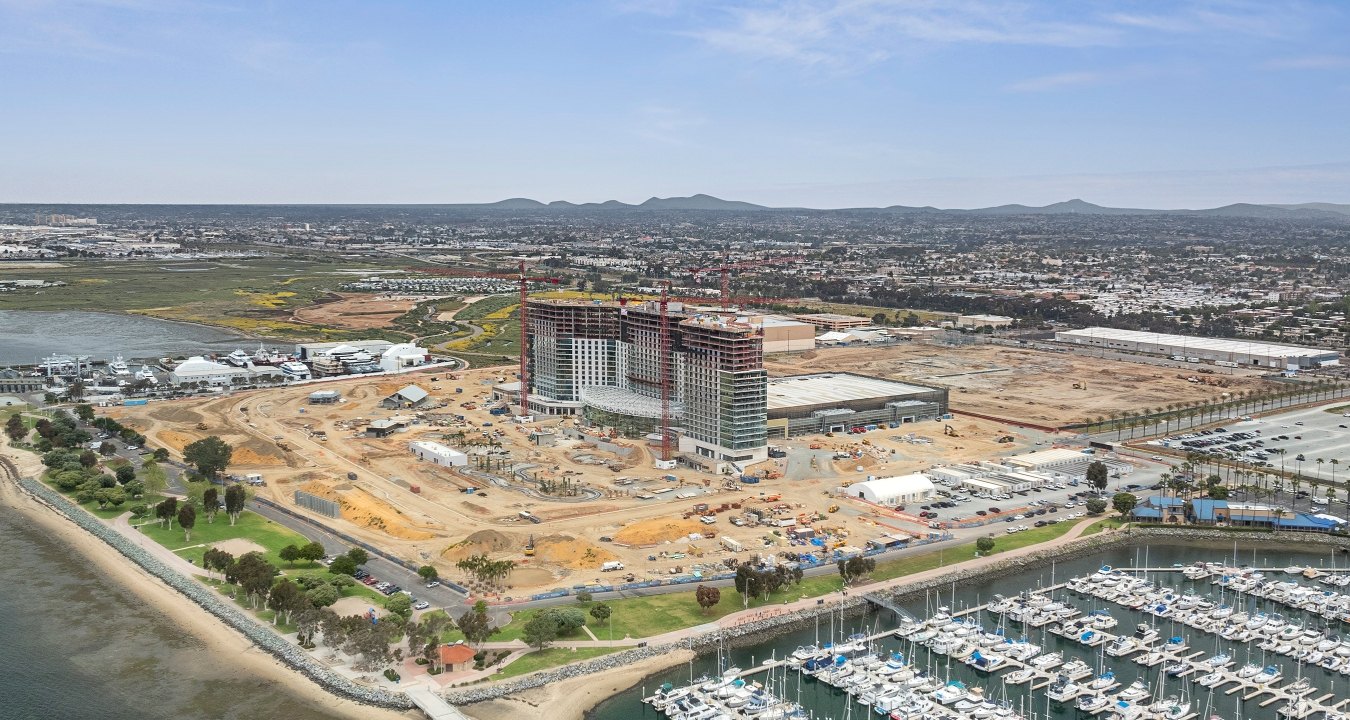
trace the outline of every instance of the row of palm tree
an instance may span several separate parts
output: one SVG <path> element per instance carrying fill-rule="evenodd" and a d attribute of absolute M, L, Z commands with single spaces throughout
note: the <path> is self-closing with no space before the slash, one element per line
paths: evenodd
<path fill-rule="evenodd" d="M 1088 432 L 1115 432 L 1118 440 L 1123 440 L 1125 431 L 1129 430 L 1129 439 L 1135 438 L 1137 428 L 1141 431 L 1140 437 L 1173 432 L 1173 422 L 1176 430 L 1217 421 L 1233 415 L 1244 415 L 1306 403 L 1313 403 L 1345 396 L 1350 392 L 1350 384 L 1329 378 L 1317 378 L 1286 387 L 1269 390 L 1241 390 L 1230 393 L 1228 397 L 1175 403 L 1127 411 L 1111 411 L 1104 415 L 1098 415 L 1089 425 Z M 1162 432 L 1158 433 L 1155 426 L 1163 425 Z"/>

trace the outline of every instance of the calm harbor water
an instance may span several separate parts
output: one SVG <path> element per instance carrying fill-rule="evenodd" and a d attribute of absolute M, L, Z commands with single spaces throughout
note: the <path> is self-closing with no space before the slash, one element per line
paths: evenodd
<path fill-rule="evenodd" d="M 0 566 L 0 715 L 7 720 L 49 720 L 68 717 L 90 720 L 181 720 L 189 718 L 320 720 L 331 715 L 260 677 L 230 665 L 229 658 L 204 654 L 202 642 L 169 622 L 124 587 L 105 578 L 55 540 L 29 525 L 14 509 L 0 505 L 0 547 L 5 551 Z"/>
<path fill-rule="evenodd" d="M 1208 709 L 1228 720 L 1274 720 L 1281 702 L 1262 709 L 1253 701 L 1238 709 L 1235 697 L 1218 692 L 1211 697 L 1208 690 L 1187 680 L 1160 679 L 1161 666 L 1147 670 L 1127 658 L 1114 658 L 1050 633 L 1009 623 L 1004 630 L 1011 637 L 1026 637 L 1046 649 L 1083 659 L 1096 670 L 1112 669 L 1125 686 L 1138 677 L 1169 694 L 1186 692 L 1194 713 Z M 1071 577 L 1091 572 L 1103 564 L 1126 567 L 1142 563 L 1144 550 L 1122 547 L 1040 568 L 957 585 L 936 596 L 904 604 L 918 618 L 926 617 L 940 604 L 958 609 L 986 603 L 995 593 L 1011 595 L 1021 590 L 1048 586 Z M 1106 609 L 1121 623 L 1111 633 L 1129 633 L 1140 622 L 1152 622 L 1164 637 L 1185 636 L 1195 652 L 1231 651 L 1237 668 L 1248 662 L 1283 665 L 1286 679 L 1292 680 L 1300 670 L 1292 659 L 1272 654 L 1264 658 L 1254 643 L 1248 648 L 1199 631 L 1101 601 L 1060 591 L 1056 596 L 1083 610 Z M 898 620 L 889 611 L 846 620 L 822 618 L 819 626 L 725 653 L 724 665 L 748 668 L 771 656 L 781 658 L 798 647 L 858 632 L 873 634 L 895 628 Z M 688 684 L 691 678 L 718 673 L 717 657 L 707 656 L 655 676 L 598 706 L 588 720 L 625 720 L 664 717 L 641 702 L 643 691 L 649 694 L 663 683 Z M 798 702 L 815 718 L 842 719 L 851 703 L 851 717 L 879 717 L 836 688 L 789 672 L 777 675 L 778 694 Z M 1148 547 L 1148 566 L 1167 567 L 1177 563 L 1233 558 L 1233 547 L 1192 545 Z M 933 656 L 931 671 L 940 676 L 963 681 L 968 687 L 983 687 L 990 698 L 1002 699 L 1004 672 L 986 676 L 961 663 Z M 1263 549 L 1254 556 L 1251 550 L 1239 551 L 1240 562 L 1280 568 L 1290 563 L 1318 566 L 1347 563 L 1344 555 L 1333 559 L 1331 553 L 1275 552 Z M 1086 717 L 1071 707 L 1047 703 L 1041 690 L 1029 695 L 1025 685 L 1008 685 L 1005 698 L 1029 717 L 1033 711 L 1040 717 L 1071 718 Z M 1339 698 L 1350 697 L 1350 682 L 1340 674 L 1305 666 L 1301 671 L 1322 693 L 1335 692 Z M 1159 573 L 1156 581 L 1218 599 L 1220 590 L 1207 579 L 1191 585 L 1178 573 Z M 877 650 L 897 650 L 924 663 L 930 663 L 926 650 L 887 636 Z M 1246 602 L 1243 609 L 1255 607 L 1296 619 L 1303 615 L 1279 605 Z M 983 613 L 980 620 L 991 630 L 997 626 L 998 618 Z M 1306 618 L 1308 628 L 1327 624 L 1320 618 Z M 765 683 L 767 675 L 760 673 L 754 678 Z M 1237 606 L 1236 598 L 1226 596 L 1224 600 Z M 1291 577 L 1277 573 L 1282 581 Z"/>
<path fill-rule="evenodd" d="M 226 330 L 139 316 L 79 311 L 40 311 L 0 310 L 0 365 L 35 363 L 44 357 L 54 354 L 86 355 L 98 360 L 109 360 L 121 355 L 128 360 L 232 350 L 238 347 L 256 348 L 256 344 Z"/>

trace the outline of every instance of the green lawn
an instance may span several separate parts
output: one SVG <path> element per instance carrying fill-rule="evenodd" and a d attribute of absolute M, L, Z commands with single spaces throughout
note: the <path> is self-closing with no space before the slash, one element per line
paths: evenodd
<path fill-rule="evenodd" d="M 558 648 L 548 648 L 544 650 L 532 652 L 517 659 L 508 665 L 499 673 L 494 675 L 494 679 L 503 679 L 517 676 L 544 669 L 551 668 L 612 653 L 617 649 L 605 648 L 582 648 L 578 649 Z"/>
<path fill-rule="evenodd" d="M 697 605 L 693 591 L 607 601 L 612 610 L 610 620 L 614 639 L 646 637 L 714 621 L 745 607 L 741 596 L 732 588 L 722 587 L 722 601 L 706 613 Z M 888 580 L 958 563 L 975 557 L 974 541 L 955 545 L 945 545 L 904 557 L 879 563 L 871 578 L 876 581 Z M 842 589 L 842 580 L 836 573 L 805 578 L 800 585 L 792 586 L 772 595 L 766 600 L 755 598 L 749 604 L 750 608 L 776 605 L 806 597 L 819 597 Z M 995 554 L 1052 540 L 1068 532 L 1077 523 L 1064 521 L 1056 524 L 1024 531 L 1012 535 L 998 534 L 995 538 Z M 504 641 L 519 639 L 525 625 L 538 610 L 524 610 L 513 615 L 511 621 L 491 640 Z M 588 626 L 598 639 L 610 639 L 610 628 L 588 616 Z M 582 630 L 561 640 L 589 639 Z M 587 611 L 594 603 L 579 605 Z M 858 587 L 866 591 L 866 584 Z"/>
<path fill-rule="evenodd" d="M 199 514 L 189 540 L 185 540 L 183 531 L 175 522 L 170 530 L 152 519 L 149 524 L 141 525 L 140 529 L 143 533 L 166 547 L 175 550 L 178 555 L 199 565 L 207 547 L 216 542 L 236 538 L 251 540 L 265 548 L 265 556 L 271 562 L 286 571 L 291 567 L 279 558 L 279 552 L 284 546 L 293 544 L 301 547 L 309 541 L 298 533 L 248 510 L 242 513 L 236 525 L 231 526 L 228 515 L 222 511 L 216 515 L 214 523 L 208 523 L 204 513 Z M 316 563 L 309 568 L 323 568 Z M 300 563 L 296 566 L 304 568 L 306 563 Z"/>
<path fill-rule="evenodd" d="M 1096 534 L 1107 528 L 1120 528 L 1125 522 L 1117 517 L 1108 517 L 1091 524 L 1081 535 L 1087 536 Z"/>

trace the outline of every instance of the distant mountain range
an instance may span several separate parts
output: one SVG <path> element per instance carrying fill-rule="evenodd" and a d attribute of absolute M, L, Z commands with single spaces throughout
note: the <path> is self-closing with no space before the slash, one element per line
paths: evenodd
<path fill-rule="evenodd" d="M 1322 203 L 1282 204 L 1260 204 L 1238 203 L 1209 209 L 1175 210 L 1106 207 L 1078 199 L 1073 199 L 1044 206 L 1013 204 L 974 209 L 943 209 L 932 207 L 890 206 L 882 208 L 847 208 L 851 210 L 903 213 L 934 213 L 988 216 L 1081 214 L 1086 215 L 1166 215 L 1263 218 L 1272 219 L 1350 219 L 1350 204 Z M 456 207 L 515 210 L 642 210 L 713 211 L 802 211 L 808 208 L 784 208 L 764 206 L 746 202 L 725 200 L 705 194 L 697 194 L 689 197 L 651 198 L 637 205 L 613 200 L 598 203 L 573 203 L 565 201 L 543 202 L 526 198 L 513 198 L 487 204 L 461 205 Z"/>

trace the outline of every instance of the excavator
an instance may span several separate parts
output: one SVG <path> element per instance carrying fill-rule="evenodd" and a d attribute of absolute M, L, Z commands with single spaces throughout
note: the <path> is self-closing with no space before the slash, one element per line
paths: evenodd
<path fill-rule="evenodd" d="M 524 549 L 524 555 L 528 557 L 535 555 L 535 543 L 533 535 L 531 534 L 527 543 Z"/>
<path fill-rule="evenodd" d="M 952 437 L 960 437 L 959 433 L 950 425 L 944 425 L 944 435 Z"/>

